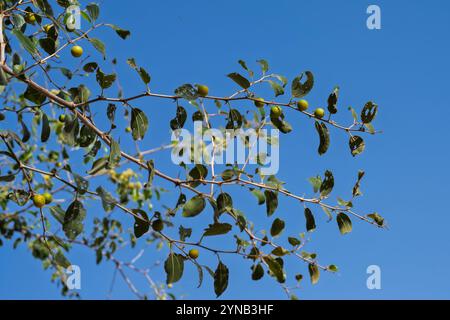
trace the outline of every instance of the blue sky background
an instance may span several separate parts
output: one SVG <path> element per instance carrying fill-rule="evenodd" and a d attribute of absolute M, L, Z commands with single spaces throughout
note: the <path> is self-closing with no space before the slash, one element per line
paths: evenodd
<path fill-rule="evenodd" d="M 312 235 L 307 250 L 318 252 L 321 264 L 335 263 L 340 269 L 339 274 L 322 274 L 319 284 L 312 286 L 306 279 L 297 295 L 303 299 L 363 299 L 450 298 L 450 257 L 448 234 L 450 218 L 445 202 L 449 189 L 449 152 L 446 148 L 448 136 L 446 121 L 450 115 L 448 96 L 450 9 L 448 1 L 245 1 L 136 1 L 120 6 L 104 0 L 100 18 L 132 30 L 132 37 L 124 43 L 110 31 L 99 33 L 106 42 L 109 57 L 117 57 L 119 64 L 117 68 L 126 96 L 141 91 L 141 83 L 123 61 L 132 56 L 151 73 L 153 92 L 172 93 L 174 88 L 185 82 L 209 84 L 211 94 L 227 95 L 237 88 L 225 75 L 240 70 L 237 60 L 242 58 L 257 71 L 255 60 L 262 58 L 269 60 L 271 71 L 292 78 L 307 69 L 315 72 L 316 84 L 308 99 L 312 107 L 325 105 L 326 98 L 336 84 L 341 88 L 340 109 L 335 119 L 346 124 L 352 121 L 347 106 L 360 110 L 366 101 L 373 100 L 379 104 L 379 112 L 374 124 L 383 134 L 366 137 L 366 151 L 356 159 L 351 156 L 347 146 L 347 138 L 343 132 L 330 128 L 332 143 L 328 153 L 320 158 L 316 152 L 318 141 L 312 121 L 296 113 L 288 114 L 295 131 L 281 139 L 279 176 L 293 193 L 311 193 L 307 178 L 329 169 L 335 174 L 336 186 L 334 194 L 349 198 L 359 168 L 366 171 L 362 186 L 363 196 L 355 204 L 360 213 L 379 212 L 388 220 L 389 230 L 380 230 L 364 223 L 353 221 L 354 231 L 341 237 L 335 222 L 326 223 L 326 217 L 320 209 L 314 207 L 318 228 Z M 0 299 L 59 299 L 59 289 L 49 282 L 50 276 L 23 246 L 14 251 L 9 244 L 0 250 Z M 250 279 L 250 263 L 234 257 L 223 257 L 230 269 L 230 286 L 221 299 L 285 299 L 285 294 L 269 276 L 256 283 Z M 82 267 L 82 298 L 106 298 L 113 271 L 111 263 L 96 266 L 93 253 L 77 248 L 69 258 Z M 168 122 L 175 114 L 173 103 L 148 98 L 134 105 L 150 112 L 150 130 L 142 148 L 157 146 L 170 140 Z M 214 298 L 212 281 L 206 274 L 203 287 L 196 290 L 197 278 L 196 269 L 188 265 L 182 280 L 174 285 L 173 293 L 188 299 Z M 276 216 L 288 221 L 284 236 L 304 231 L 303 209 L 298 203 L 288 198 L 282 198 Z M 265 209 L 256 205 L 251 195 L 234 192 L 237 196 L 234 203 L 261 227 L 269 227 L 272 220 L 265 217 Z M 366 29 L 366 9 L 369 4 L 378 4 L 382 11 L 382 30 L 373 31 Z M 366 267 L 373 264 L 380 265 L 382 273 L 382 290 L 366 289 Z M 134 297 L 119 277 L 112 298 L 126 299 Z M 165 257 L 168 251 L 157 253 L 149 249 L 140 262 L 143 267 Z M 169 153 L 163 153 L 154 159 L 161 169 L 172 174 Z M 297 271 L 307 275 L 306 265 L 291 258 L 288 267 L 292 277 Z M 191 221 L 181 220 L 184 226 L 204 226 L 211 221 L 201 215 Z M 154 278 L 162 281 L 166 278 L 161 267 L 151 272 Z M 205 253 L 200 262 L 215 266 L 217 262 Z M 167 195 L 165 204 L 174 204 L 177 195 Z M 99 203 L 90 205 L 92 214 L 102 215 L 95 209 Z M 122 257 L 132 257 L 134 253 L 124 252 Z"/>

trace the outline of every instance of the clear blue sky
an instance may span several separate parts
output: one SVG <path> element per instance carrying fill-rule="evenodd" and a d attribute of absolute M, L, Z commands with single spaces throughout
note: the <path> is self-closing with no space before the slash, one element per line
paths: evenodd
<path fill-rule="evenodd" d="M 186 82 L 208 84 L 212 94 L 227 95 L 236 87 L 224 75 L 239 70 L 238 59 L 244 59 L 256 69 L 255 60 L 262 58 L 269 60 L 271 71 L 286 75 L 291 79 L 303 70 L 312 70 L 316 76 L 316 85 L 308 98 L 312 106 L 323 105 L 334 84 L 341 87 L 341 110 L 336 119 L 347 124 L 351 119 L 346 107 L 350 105 L 359 110 L 365 102 L 372 99 L 381 107 L 374 125 L 385 133 L 366 138 L 366 151 L 354 160 L 348 151 L 346 137 L 342 132 L 331 130 L 332 145 L 328 153 L 320 158 L 317 154 L 317 137 L 311 122 L 292 113 L 295 132 L 281 139 L 281 169 L 279 175 L 295 193 L 311 192 L 306 178 L 333 169 L 337 185 L 334 194 L 348 197 L 358 169 L 367 171 L 362 185 L 363 197 L 355 203 L 360 212 L 369 213 L 376 210 L 388 220 L 389 230 L 383 231 L 355 220 L 352 234 L 341 236 L 334 222 L 328 224 L 320 209 L 315 209 L 318 227 L 307 250 L 318 252 L 321 263 L 335 263 L 341 269 L 337 275 L 323 274 L 319 283 L 313 287 L 306 280 L 297 294 L 302 299 L 363 299 L 450 298 L 450 257 L 448 233 L 450 214 L 444 203 L 450 191 L 448 166 L 450 153 L 446 148 L 448 136 L 446 121 L 450 116 L 448 93 L 448 76 L 450 72 L 450 3 L 446 1 L 266 1 L 128 1 L 122 6 L 103 0 L 101 18 L 132 30 L 132 37 L 124 43 L 109 31 L 103 33 L 109 56 L 116 56 L 120 62 L 117 72 L 131 75 L 121 80 L 126 95 L 134 94 L 139 83 L 122 62 L 131 55 L 152 74 L 152 91 L 171 93 L 176 86 Z M 0 249 L 0 298 L 59 298 L 59 289 L 49 282 L 49 275 L 23 246 L 14 251 L 9 245 Z M 256 283 L 250 279 L 249 262 L 225 256 L 224 260 L 230 267 L 230 286 L 221 298 L 236 299 L 244 298 L 285 299 L 284 293 L 269 276 Z M 114 271 L 110 263 L 95 266 L 93 253 L 77 250 L 70 257 L 72 262 L 81 266 L 83 274 L 81 295 L 85 298 L 105 298 Z M 148 99 L 138 105 L 155 113 L 151 118 L 148 146 L 156 146 L 169 140 L 167 121 L 174 116 L 173 105 L 166 101 Z M 197 271 L 189 265 L 182 280 L 173 286 L 175 293 L 189 299 L 213 298 L 212 280 L 206 276 L 203 288 L 196 289 Z M 304 229 L 303 209 L 294 201 L 284 197 L 276 214 L 288 221 L 287 233 L 296 234 Z M 266 227 L 270 225 L 263 208 L 258 208 L 249 193 L 235 201 L 250 219 Z M 369 4 L 378 4 L 382 11 L 382 30 L 371 31 L 366 28 L 366 9 Z M 366 267 L 373 264 L 380 265 L 382 272 L 382 290 L 366 289 Z M 122 281 L 118 279 L 113 298 L 134 298 Z M 150 264 L 167 254 L 147 252 L 141 264 Z M 298 261 L 288 264 L 291 274 L 297 271 L 306 275 L 306 266 Z M 163 169 L 169 172 L 169 153 L 156 158 Z M 156 279 L 164 280 L 164 271 L 160 268 L 151 273 Z M 215 260 L 204 257 L 203 263 L 216 264 Z M 199 219 L 184 224 L 211 222 Z M 175 200 L 169 196 L 167 202 L 171 204 Z"/>

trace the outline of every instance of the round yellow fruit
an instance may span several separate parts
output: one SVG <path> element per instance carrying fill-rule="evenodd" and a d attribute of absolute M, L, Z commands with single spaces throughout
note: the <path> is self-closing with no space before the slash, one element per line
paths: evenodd
<path fill-rule="evenodd" d="M 73 57 L 77 57 L 77 58 L 81 56 L 83 53 L 83 48 L 81 46 L 75 45 L 77 46 L 73 46 L 71 50 L 71 53 Z"/>
<path fill-rule="evenodd" d="M 43 27 L 43 28 L 46 33 L 48 33 L 52 26 L 51 24 L 48 24 Z"/>
<path fill-rule="evenodd" d="M 259 107 L 264 107 L 265 105 L 264 99 L 259 97 L 260 98 L 255 98 L 254 102 L 255 106 L 261 108 Z"/>
<path fill-rule="evenodd" d="M 318 109 L 315 109 L 314 114 L 315 117 L 319 119 L 324 118 L 322 117 L 326 114 L 325 113 L 324 109 L 320 108 L 316 108 Z"/>
<path fill-rule="evenodd" d="M 126 127 L 125 130 L 128 134 L 129 133 L 132 131 L 131 127 Z"/>
<path fill-rule="evenodd" d="M 45 204 L 49 204 L 53 201 L 53 197 L 51 193 L 47 192 L 43 194 L 43 196 L 45 199 Z"/>
<path fill-rule="evenodd" d="M 40 194 L 35 194 L 32 199 L 33 200 L 33 204 L 38 208 L 42 208 L 46 204 L 46 200 L 44 196 Z"/>
<path fill-rule="evenodd" d="M 58 119 L 60 122 L 65 122 L 66 118 L 66 115 L 62 114 L 61 114 Z"/>
<path fill-rule="evenodd" d="M 193 259 L 197 259 L 199 255 L 199 251 L 196 249 L 191 249 L 189 252 L 189 257 Z"/>
<path fill-rule="evenodd" d="M 164 224 L 162 220 L 160 219 L 155 220 L 152 224 L 152 226 L 153 230 L 159 232 L 163 230 L 164 226 Z"/>
<path fill-rule="evenodd" d="M 306 111 L 308 108 L 308 101 L 304 100 L 299 100 L 297 103 L 297 108 L 301 111 Z"/>
<path fill-rule="evenodd" d="M 27 13 L 25 17 L 25 21 L 28 23 L 33 24 L 36 22 L 36 17 L 34 13 Z"/>
<path fill-rule="evenodd" d="M 279 106 L 275 105 L 277 106 L 272 106 L 271 109 L 271 116 L 275 117 L 276 118 L 280 117 L 282 113 L 282 109 Z"/>
<path fill-rule="evenodd" d="M 209 92 L 209 88 L 205 85 L 197 85 L 197 91 L 198 95 L 203 97 L 207 96 Z"/>

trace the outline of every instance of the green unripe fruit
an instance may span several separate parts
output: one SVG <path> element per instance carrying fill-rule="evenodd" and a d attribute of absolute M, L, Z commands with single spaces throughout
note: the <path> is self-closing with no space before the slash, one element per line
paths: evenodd
<path fill-rule="evenodd" d="M 199 255 L 199 251 L 196 249 L 191 249 L 189 252 L 189 257 L 193 259 L 197 259 Z"/>
<path fill-rule="evenodd" d="M 5 115 L 2 113 L 0 113 L 0 121 L 3 121 L 5 119 Z"/>
<path fill-rule="evenodd" d="M 271 109 L 271 117 L 278 118 L 280 117 L 282 113 L 282 109 L 278 106 L 272 106 Z"/>
<path fill-rule="evenodd" d="M 317 108 L 314 112 L 314 116 L 319 119 L 324 118 L 322 117 L 326 114 L 325 113 L 324 109 L 320 108 Z"/>
<path fill-rule="evenodd" d="M 83 53 L 83 48 L 80 46 L 76 45 L 71 48 L 71 52 L 72 56 L 77 58 L 81 56 Z"/>
<path fill-rule="evenodd" d="M 45 204 L 49 204 L 53 201 L 53 197 L 52 194 L 51 194 L 47 192 L 43 194 L 43 196 L 45 200 Z"/>
<path fill-rule="evenodd" d="M 297 103 L 297 108 L 301 111 L 306 111 L 308 109 L 308 105 L 309 105 L 307 101 L 305 100 L 299 100 Z"/>
<path fill-rule="evenodd" d="M 264 99 L 262 98 L 255 98 L 254 102 L 255 106 L 261 108 L 259 107 L 264 107 L 265 105 Z"/>
<path fill-rule="evenodd" d="M 35 194 L 32 199 L 33 200 L 33 204 L 38 208 L 41 208 L 45 206 L 46 202 L 46 200 L 44 196 L 40 194 Z"/>
<path fill-rule="evenodd" d="M 63 115 L 60 115 L 58 119 L 59 119 L 60 122 L 65 122 L 66 118 L 66 115 L 62 114 Z"/>
<path fill-rule="evenodd" d="M 159 232 L 163 230 L 164 226 L 164 224 L 162 220 L 160 219 L 155 220 L 152 224 L 152 226 L 153 230 Z"/>
<path fill-rule="evenodd" d="M 198 95 L 203 97 L 207 96 L 209 92 L 209 88 L 205 85 L 197 85 L 197 91 Z"/>

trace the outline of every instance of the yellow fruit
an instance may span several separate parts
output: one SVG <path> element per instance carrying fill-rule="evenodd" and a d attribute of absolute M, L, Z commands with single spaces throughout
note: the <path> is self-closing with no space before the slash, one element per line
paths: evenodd
<path fill-rule="evenodd" d="M 60 122 L 65 122 L 66 118 L 66 115 L 62 114 L 61 114 L 58 119 Z"/>
<path fill-rule="evenodd" d="M 132 131 L 131 127 L 126 127 L 125 131 L 128 133 Z"/>
<path fill-rule="evenodd" d="M 198 95 L 203 97 L 207 96 L 209 92 L 209 88 L 205 85 L 197 85 L 197 91 Z"/>
<path fill-rule="evenodd" d="M 37 208 L 42 208 L 46 204 L 46 200 L 44 196 L 40 194 L 35 194 L 32 199 L 34 204 Z"/>
<path fill-rule="evenodd" d="M 48 24 L 43 27 L 43 28 L 46 33 L 48 33 L 52 26 L 51 24 Z"/>
<path fill-rule="evenodd" d="M 320 108 L 317 108 L 314 112 L 314 116 L 319 119 L 324 118 L 322 117 L 326 114 L 325 113 L 324 109 Z"/>
<path fill-rule="evenodd" d="M 49 204 L 53 201 L 53 197 L 52 194 L 51 194 L 47 192 L 43 194 L 43 196 L 45 199 L 45 204 Z"/>
<path fill-rule="evenodd" d="M 25 21 L 28 23 L 33 24 L 36 22 L 36 18 L 35 14 L 31 13 L 27 13 L 25 17 Z"/>
<path fill-rule="evenodd" d="M 162 220 L 160 219 L 155 220 L 152 224 L 152 226 L 153 230 L 159 232 L 163 230 L 164 226 L 164 224 Z"/>
<path fill-rule="evenodd" d="M 254 103 L 256 107 L 264 107 L 265 105 L 264 99 L 262 98 L 255 98 Z"/>
<path fill-rule="evenodd" d="M 279 106 L 275 105 L 277 106 L 272 106 L 271 109 L 271 116 L 275 117 L 276 118 L 280 117 L 282 113 L 282 109 Z"/>
<path fill-rule="evenodd" d="M 306 111 L 308 109 L 308 105 L 309 105 L 307 101 L 305 100 L 299 100 L 297 103 L 297 108 L 301 111 Z"/>
<path fill-rule="evenodd" d="M 197 259 L 199 255 L 199 251 L 196 249 L 191 249 L 189 252 L 189 257 L 193 259 Z"/>
<path fill-rule="evenodd" d="M 83 53 L 83 48 L 81 46 L 75 45 L 77 46 L 73 46 L 71 50 L 71 53 L 73 57 L 77 57 L 77 58 L 81 56 Z"/>

